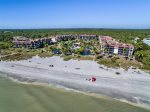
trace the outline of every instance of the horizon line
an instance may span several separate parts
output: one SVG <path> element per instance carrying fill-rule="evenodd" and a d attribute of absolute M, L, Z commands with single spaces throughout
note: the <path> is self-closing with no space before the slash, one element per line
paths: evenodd
<path fill-rule="evenodd" d="M 69 29 L 93 29 L 106 30 L 150 30 L 150 28 L 93 28 L 95 27 L 91 28 L 90 27 L 88 28 L 83 28 L 85 27 L 81 28 L 73 28 L 69 27 L 71 28 L 0 28 L 0 30 L 56 30 Z"/>

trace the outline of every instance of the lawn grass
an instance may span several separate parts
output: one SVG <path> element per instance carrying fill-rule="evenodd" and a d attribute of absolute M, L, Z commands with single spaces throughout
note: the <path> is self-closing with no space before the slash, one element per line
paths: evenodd
<path fill-rule="evenodd" d="M 51 87 L 42 86 L 38 85 L 31 85 L 21 84 L 13 82 L 8 79 L 0 77 L 0 112 L 149 112 L 149 110 L 148 110 L 130 105 L 125 103 L 120 102 L 115 100 L 103 98 L 97 98 L 93 96 L 89 96 L 77 93 L 62 90 L 58 89 L 55 89 Z"/>

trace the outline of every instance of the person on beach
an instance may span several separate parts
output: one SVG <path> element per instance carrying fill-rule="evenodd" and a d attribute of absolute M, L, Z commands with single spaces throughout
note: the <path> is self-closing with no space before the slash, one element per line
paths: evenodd
<path fill-rule="evenodd" d="M 88 79 L 87 77 L 86 80 L 94 82 L 96 82 L 96 78 L 94 77 Z"/>
<path fill-rule="evenodd" d="M 96 82 L 96 78 L 94 77 L 92 77 L 92 82 Z"/>

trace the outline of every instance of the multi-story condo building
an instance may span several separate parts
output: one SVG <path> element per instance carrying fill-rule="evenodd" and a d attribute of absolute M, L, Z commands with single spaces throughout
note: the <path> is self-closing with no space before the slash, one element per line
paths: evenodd
<path fill-rule="evenodd" d="M 92 35 L 82 34 L 81 35 L 77 35 L 77 39 L 82 39 L 87 40 L 96 39 L 98 37 L 96 35 Z"/>
<path fill-rule="evenodd" d="M 21 36 L 17 36 L 13 38 L 14 47 L 17 48 L 23 47 L 28 48 L 39 48 L 44 46 L 44 44 L 48 44 L 48 45 L 56 43 L 60 41 L 66 41 L 76 39 L 81 39 L 86 40 L 97 39 L 97 36 L 95 35 L 79 34 L 81 35 L 58 35 L 54 37 L 44 38 L 35 39 L 31 39 Z"/>
<path fill-rule="evenodd" d="M 150 38 L 144 38 L 143 41 L 143 43 L 148 44 L 146 45 L 150 46 Z"/>
<path fill-rule="evenodd" d="M 53 43 L 52 38 L 46 38 L 34 39 L 30 39 L 25 37 L 19 36 L 13 38 L 14 47 L 17 48 L 23 47 L 28 48 L 39 48 L 44 46 L 44 44 L 49 44 L 49 45 Z"/>
<path fill-rule="evenodd" d="M 77 35 L 57 35 L 56 38 L 58 41 L 66 41 L 70 39 L 70 40 L 75 39 L 81 39 L 86 40 L 97 39 L 97 36 L 95 35 L 79 34 Z"/>
<path fill-rule="evenodd" d="M 65 41 L 75 39 L 75 36 L 73 35 L 58 35 L 55 37 L 57 41 Z"/>
<path fill-rule="evenodd" d="M 114 54 L 127 56 L 127 57 L 132 55 L 134 50 L 134 46 L 130 44 L 121 43 L 112 38 L 113 37 L 107 36 L 99 36 L 100 47 L 100 51 L 101 50 L 103 54 L 109 54 L 114 55 Z"/>

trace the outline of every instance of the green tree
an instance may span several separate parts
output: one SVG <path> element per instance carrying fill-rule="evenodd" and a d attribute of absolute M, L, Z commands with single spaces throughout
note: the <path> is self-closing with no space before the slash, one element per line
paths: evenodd
<path fill-rule="evenodd" d="M 126 55 L 127 53 L 127 48 L 124 48 L 123 50 L 123 54 Z"/>
<path fill-rule="evenodd" d="M 6 49 L 10 47 L 11 47 L 11 43 L 5 42 L 0 42 L 0 49 Z"/>
<path fill-rule="evenodd" d="M 145 54 L 145 52 L 143 51 L 137 51 L 135 54 L 136 59 L 140 61 L 142 60 Z"/>

